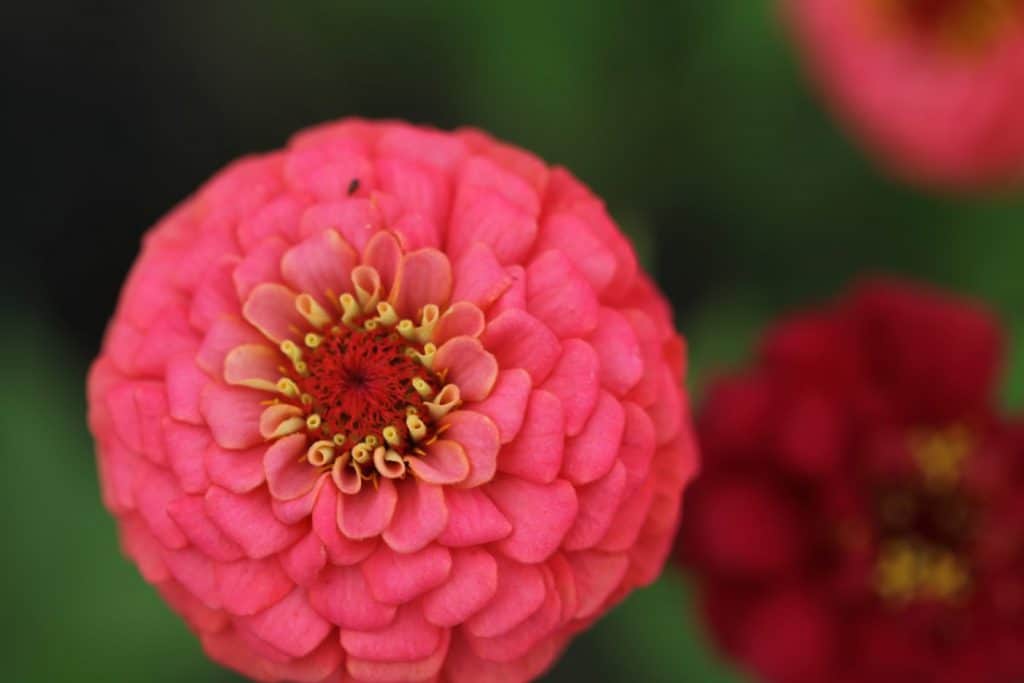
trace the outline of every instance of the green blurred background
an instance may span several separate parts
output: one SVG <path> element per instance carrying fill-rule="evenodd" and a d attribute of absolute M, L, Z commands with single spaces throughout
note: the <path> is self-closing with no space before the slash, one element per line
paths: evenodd
<path fill-rule="evenodd" d="M 6 680 L 18 682 L 119 681 L 222 683 L 240 680 L 205 660 L 192 637 L 118 552 L 113 524 L 100 505 L 90 440 L 84 425 L 83 378 L 143 230 L 220 166 L 241 153 L 278 147 L 294 129 L 344 115 L 392 116 L 449 127 L 473 124 L 570 168 L 602 195 L 675 305 L 679 325 L 690 341 L 695 402 L 707 377 L 745 357 L 757 328 L 784 309 L 830 296 L 850 278 L 865 271 L 905 274 L 983 298 L 1002 315 L 1011 330 L 1024 331 L 1023 201 L 1011 196 L 970 199 L 925 194 L 886 179 L 843 135 L 810 90 L 768 2 L 563 2 L 472 3 L 320 2 L 296 3 L 42 3 L 5 8 L 0 19 L 0 65 L 5 102 L 0 111 L 7 153 L 6 244 L 0 255 L 0 371 L 8 388 L 0 393 L 0 438 L 8 469 L 0 484 L 6 552 L 0 571 Z M 688 607 L 691 592 L 680 575 L 671 569 L 656 586 L 638 593 L 575 643 L 546 681 L 739 681 L 716 657 Z M 1018 406 L 1024 397 L 1024 363 L 1009 365 L 1005 399 Z"/>

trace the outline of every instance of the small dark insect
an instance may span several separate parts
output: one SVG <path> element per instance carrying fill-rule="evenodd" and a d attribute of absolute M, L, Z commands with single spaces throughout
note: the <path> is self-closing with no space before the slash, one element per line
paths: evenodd
<path fill-rule="evenodd" d="M 348 196 L 352 196 L 358 190 L 360 186 L 360 182 L 358 178 L 353 178 L 350 182 L 348 186 L 347 191 Z"/>

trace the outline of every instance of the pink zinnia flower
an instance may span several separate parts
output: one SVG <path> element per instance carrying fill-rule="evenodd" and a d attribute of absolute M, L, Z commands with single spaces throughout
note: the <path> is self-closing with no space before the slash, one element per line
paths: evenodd
<path fill-rule="evenodd" d="M 634 253 L 596 198 L 567 172 L 470 129 L 448 134 L 402 124 L 348 120 L 302 132 L 282 151 L 244 159 L 225 169 L 148 233 L 89 379 L 90 425 L 95 436 L 105 505 L 118 517 L 124 550 L 198 634 L 211 658 L 261 681 L 527 680 L 548 667 L 569 639 L 629 592 L 658 575 L 675 530 L 681 491 L 695 465 L 686 398 L 681 388 L 685 352 L 665 301 L 638 267 Z"/>
<path fill-rule="evenodd" d="M 889 167 L 917 182 L 956 188 L 1019 182 L 1024 178 L 1024 4 L 1016 0 L 785 0 L 786 10 L 807 56 L 808 66 L 840 114 Z"/>

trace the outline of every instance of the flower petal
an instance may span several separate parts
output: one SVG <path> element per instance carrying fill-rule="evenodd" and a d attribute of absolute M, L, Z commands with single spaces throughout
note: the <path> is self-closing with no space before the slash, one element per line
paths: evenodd
<path fill-rule="evenodd" d="M 484 414 L 492 420 L 498 429 L 501 443 L 506 444 L 515 438 L 523 422 L 532 385 L 529 374 L 520 368 L 501 371 L 491 392 L 486 399 L 473 405 L 473 411 Z"/>
<path fill-rule="evenodd" d="M 289 577 L 296 585 L 309 586 L 326 566 L 328 558 L 326 549 L 315 532 L 311 532 L 279 557 L 282 567 Z"/>
<path fill-rule="evenodd" d="M 459 410 L 446 416 L 440 423 L 448 429 L 444 432 L 445 439 L 457 442 L 463 449 L 469 463 L 470 469 L 468 476 L 460 481 L 460 486 L 468 488 L 478 486 L 491 480 L 496 470 L 498 452 L 500 447 L 497 428 L 488 416 L 469 410 Z"/>
<path fill-rule="evenodd" d="M 490 322 L 481 339 L 486 349 L 493 353 L 502 369 L 515 368 L 522 368 L 528 371 L 535 384 L 545 380 L 557 362 L 561 352 L 561 345 L 553 333 L 537 319 L 520 309 L 510 309 L 503 312 Z"/>
<path fill-rule="evenodd" d="M 597 613 L 611 594 L 621 583 L 629 564 L 629 557 L 624 554 L 609 554 L 593 551 L 569 553 L 567 557 L 571 565 L 575 579 L 579 601 L 575 618 L 585 619 Z"/>
<path fill-rule="evenodd" d="M 446 661 L 451 637 L 450 631 L 444 629 L 441 633 L 441 642 L 433 654 L 423 659 L 412 661 L 372 661 L 350 656 L 346 659 L 346 670 L 356 681 L 372 681 L 376 683 L 417 683 L 435 680 L 437 675 Z"/>
<path fill-rule="evenodd" d="M 563 465 L 563 475 L 575 484 L 580 485 L 594 481 L 603 476 L 611 469 L 623 438 L 626 421 L 624 408 L 621 403 L 606 391 L 601 390 L 597 403 L 582 431 L 576 436 L 567 440 Z"/>
<path fill-rule="evenodd" d="M 578 510 L 578 504 L 574 487 L 568 482 L 560 479 L 548 484 L 537 484 L 509 476 L 501 476 L 488 485 L 488 495 L 514 527 L 511 535 L 499 542 L 498 546 L 505 555 L 521 562 L 543 562 L 556 550 L 573 524 Z"/>
<path fill-rule="evenodd" d="M 543 572 L 539 566 L 496 558 L 497 562 L 497 587 L 494 598 L 481 610 L 465 623 L 465 627 L 474 635 L 481 637 L 494 637 L 510 630 L 541 608 L 546 595 L 546 588 Z"/>
<path fill-rule="evenodd" d="M 447 526 L 448 514 L 443 488 L 420 479 L 401 484 L 396 509 L 390 525 L 382 535 L 385 542 L 395 551 L 405 553 L 416 552 L 435 539 Z"/>
<path fill-rule="evenodd" d="M 255 287 L 261 284 L 281 281 L 281 259 L 289 244 L 279 237 L 274 236 L 259 243 L 247 252 L 244 258 L 235 267 L 232 276 L 235 292 L 239 301 L 245 301 Z"/>
<path fill-rule="evenodd" d="M 442 644 L 442 630 L 426 621 L 418 605 L 404 605 L 399 611 L 393 622 L 385 628 L 370 632 L 342 629 L 340 635 L 341 644 L 349 656 L 364 660 L 388 662 L 416 661 L 430 657 Z"/>
<path fill-rule="evenodd" d="M 404 255 L 390 299 L 400 317 L 413 318 L 426 304 L 435 304 L 442 308 L 447 305 L 452 291 L 452 274 L 450 264 L 445 254 L 433 248 L 426 248 Z"/>
<path fill-rule="evenodd" d="M 377 539 L 361 540 L 353 540 L 341 534 L 339 527 L 339 493 L 334 486 L 324 486 L 313 510 L 312 523 L 314 531 L 326 548 L 331 563 L 335 565 L 348 565 L 360 562 L 370 555 L 375 549 L 378 543 Z"/>
<path fill-rule="evenodd" d="M 594 330 L 598 323 L 599 304 L 593 289 L 561 251 L 550 250 L 533 260 L 526 268 L 527 296 L 527 309 L 557 335 L 562 338 L 585 336 Z"/>
<path fill-rule="evenodd" d="M 251 615 L 266 609 L 288 595 L 295 585 L 281 568 L 276 559 L 270 558 L 261 560 L 244 559 L 236 562 L 217 564 L 215 568 L 216 582 L 222 606 L 229 613 L 240 616 Z"/>
<path fill-rule="evenodd" d="M 265 336 L 276 344 L 300 335 L 302 331 L 308 328 L 308 324 L 295 308 L 296 293 L 283 285 L 274 283 L 264 283 L 255 287 L 249 295 L 243 307 L 243 317 Z"/>
<path fill-rule="evenodd" d="M 432 340 L 437 346 L 441 346 L 448 340 L 458 336 L 479 337 L 485 328 L 485 318 L 483 312 L 474 304 L 464 301 L 459 301 L 448 308 L 440 318 L 433 332 Z"/>
<path fill-rule="evenodd" d="M 447 488 L 445 492 L 446 502 L 449 513 L 447 527 L 437 540 L 444 545 L 452 547 L 467 547 L 484 544 L 500 540 L 508 536 L 512 530 L 511 524 L 482 490 Z"/>
<path fill-rule="evenodd" d="M 627 491 L 627 469 L 621 461 L 617 461 L 609 472 L 602 478 L 590 484 L 578 488 L 579 512 L 573 525 L 566 537 L 564 547 L 568 550 L 578 550 L 593 547 L 605 536 L 612 524 Z"/>
<path fill-rule="evenodd" d="M 538 232 L 538 226 L 534 216 L 509 201 L 498 192 L 485 188 L 474 188 L 466 192 L 458 191 L 448 234 L 448 246 L 450 253 L 461 257 L 473 243 L 480 242 L 490 247 L 499 261 L 504 264 L 520 262 L 528 252 Z"/>
<path fill-rule="evenodd" d="M 400 605 L 408 602 L 445 581 L 451 570 L 451 555 L 448 549 L 438 545 L 430 545 L 414 553 L 399 553 L 382 544 L 361 566 L 371 593 L 375 599 L 387 604 Z"/>
<path fill-rule="evenodd" d="M 187 352 L 178 355 L 169 360 L 164 378 L 169 414 L 176 420 L 195 425 L 203 425 L 203 420 L 199 406 L 202 389 L 210 379 L 198 365 L 193 352 Z"/>
<path fill-rule="evenodd" d="M 283 361 L 282 355 L 275 349 L 271 348 L 264 344 L 245 344 L 232 349 L 227 355 L 224 362 L 224 379 L 228 384 L 247 387 L 270 392 L 276 391 L 276 382 L 281 376 L 280 367 Z"/>
<path fill-rule="evenodd" d="M 377 489 L 369 486 L 363 487 L 358 494 L 339 496 L 337 513 L 339 526 L 344 535 L 352 539 L 361 539 L 375 537 L 382 533 L 390 523 L 396 506 L 397 497 L 395 487 L 390 479 L 382 478 Z"/>
<path fill-rule="evenodd" d="M 600 323 L 588 339 L 601 360 L 601 381 L 603 386 L 617 396 L 623 396 L 638 383 L 644 372 L 643 356 L 634 330 L 623 314 L 613 309 L 601 308 Z"/>
<path fill-rule="evenodd" d="M 534 390 L 530 395 L 523 426 L 514 440 L 503 448 L 498 463 L 498 470 L 538 483 L 549 483 L 557 477 L 561 467 L 565 440 L 565 433 L 562 403 L 554 394 L 543 390 Z"/>
<path fill-rule="evenodd" d="M 170 503 L 167 508 L 167 513 L 185 535 L 191 545 L 217 562 L 229 562 L 241 559 L 244 555 L 242 549 L 221 532 L 206 513 L 203 498 L 199 496 L 185 496 Z"/>
<path fill-rule="evenodd" d="M 474 304 L 482 309 L 486 309 L 501 296 L 511 283 L 511 278 L 497 260 L 490 248 L 480 243 L 474 243 L 463 255 L 455 260 L 452 301 L 466 301 Z"/>
<path fill-rule="evenodd" d="M 298 525 L 286 525 L 277 520 L 271 512 L 269 493 L 260 489 L 244 495 L 238 495 L 214 485 L 205 496 L 205 511 L 222 532 L 242 547 L 250 558 L 259 559 L 281 551 L 300 539 L 304 530 Z"/>
<path fill-rule="evenodd" d="M 321 474 L 320 470 L 307 462 L 305 456 L 307 437 L 304 432 L 286 436 L 275 441 L 267 450 L 264 457 L 264 467 L 270 493 L 276 498 L 282 500 L 291 500 L 302 496 L 311 490 Z"/>
<path fill-rule="evenodd" d="M 434 359 L 434 366 L 437 371 L 448 371 L 447 380 L 459 386 L 461 398 L 465 401 L 480 401 L 488 396 L 495 384 L 498 373 L 498 363 L 495 357 L 485 349 L 479 340 L 466 336 L 458 336 L 448 341 L 437 350 Z"/>
<path fill-rule="evenodd" d="M 183 490 L 187 493 L 195 494 L 204 492 L 209 487 L 209 479 L 206 471 L 204 454 L 212 442 L 209 430 L 203 427 L 183 424 L 171 418 L 166 418 L 162 421 L 164 448 L 168 462 Z"/>
<path fill-rule="evenodd" d="M 409 458 L 409 469 L 418 478 L 433 484 L 452 484 L 464 481 L 470 472 L 470 465 L 463 447 L 457 442 L 446 439 L 441 439 L 427 446 L 427 455 L 422 457 L 415 457 Z"/>
<path fill-rule="evenodd" d="M 202 343 L 196 355 L 196 364 L 205 372 L 212 377 L 221 377 L 225 358 L 230 351 L 238 346 L 249 343 L 263 343 L 267 340 L 255 329 L 243 319 L 225 316 L 217 319 L 207 331 Z"/>
<path fill-rule="evenodd" d="M 580 432 L 595 406 L 600 388 L 599 378 L 600 366 L 597 354 L 590 345 L 580 339 L 569 339 L 562 342 L 562 354 L 551 374 L 541 388 L 551 392 L 560 399 L 565 415 L 565 431 L 568 436 L 574 436 Z"/>
<path fill-rule="evenodd" d="M 206 451 L 204 458 L 206 469 L 213 483 L 235 493 L 242 494 L 253 490 L 265 481 L 265 474 L 263 466 L 263 457 L 267 447 L 264 442 L 253 448 L 245 450 L 226 450 L 213 442 Z"/>
<path fill-rule="evenodd" d="M 450 576 L 444 584 L 424 596 L 422 604 L 424 615 L 430 622 L 442 627 L 452 628 L 464 622 L 490 601 L 497 591 L 497 564 L 494 558 L 483 548 L 468 548 L 452 552 L 452 566 Z"/>
<path fill-rule="evenodd" d="M 302 657 L 310 653 L 320 644 L 330 631 L 331 625 L 310 607 L 302 589 L 298 588 L 288 596 L 262 612 L 252 616 L 239 618 L 235 622 L 239 627 L 291 657 Z"/>
<path fill-rule="evenodd" d="M 334 229 L 327 229 L 310 236 L 286 252 L 281 261 L 281 269 L 284 279 L 295 291 L 310 294 L 327 310 L 333 310 L 339 295 L 348 290 L 351 271 L 359 262 L 358 254 Z"/>
<path fill-rule="evenodd" d="M 336 625 L 342 628 L 365 630 L 375 630 L 385 627 L 393 621 L 397 608 L 379 602 L 372 597 L 362 573 L 358 567 L 342 567 L 328 566 L 312 584 L 309 589 L 310 604 L 316 611 Z"/>
<path fill-rule="evenodd" d="M 251 389 L 239 387 L 229 387 L 218 382 L 211 382 L 204 387 L 200 400 L 200 410 L 216 441 L 221 447 L 229 449 L 245 449 L 262 443 L 264 439 L 259 430 L 260 417 L 265 407 L 260 403 L 266 400 L 266 393 Z"/>
<path fill-rule="evenodd" d="M 384 292 L 391 292 L 397 278 L 403 254 L 402 249 L 395 235 L 387 231 L 380 231 L 371 238 L 363 251 L 362 262 L 374 268 L 379 274 Z"/>

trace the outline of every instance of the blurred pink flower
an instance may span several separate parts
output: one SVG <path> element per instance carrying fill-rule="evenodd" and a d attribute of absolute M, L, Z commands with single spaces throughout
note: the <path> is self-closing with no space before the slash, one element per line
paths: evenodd
<path fill-rule="evenodd" d="M 696 466 L 686 398 L 681 387 L 685 353 L 666 302 L 638 267 L 633 251 L 596 198 L 567 172 L 471 129 L 449 134 L 402 124 L 346 120 L 299 133 L 285 150 L 234 162 L 148 233 L 89 379 L 90 426 L 95 434 L 104 502 L 119 520 L 124 550 L 196 632 L 210 657 L 255 679 L 270 681 L 520 681 L 547 669 L 572 635 L 659 572 L 675 531 L 681 490 Z"/>
<path fill-rule="evenodd" d="M 1012 0 L 786 0 L 787 15 L 804 50 L 808 67 L 839 114 L 890 169 L 915 182 L 954 189 L 1009 185 L 1024 180 L 1024 3 Z"/>

